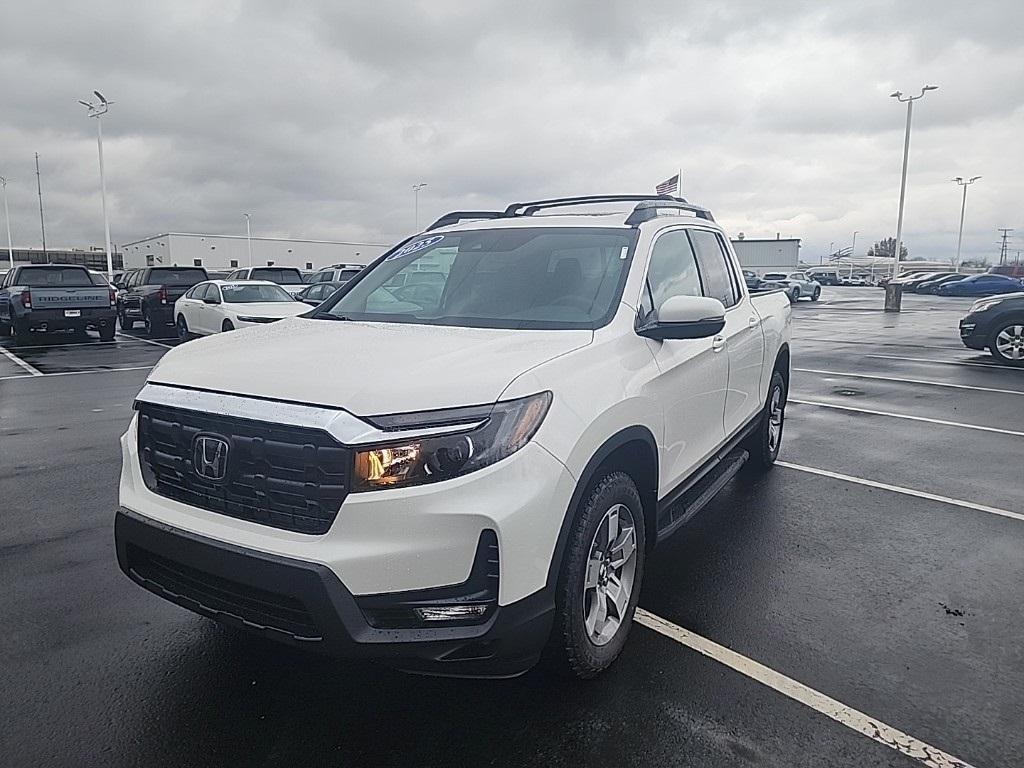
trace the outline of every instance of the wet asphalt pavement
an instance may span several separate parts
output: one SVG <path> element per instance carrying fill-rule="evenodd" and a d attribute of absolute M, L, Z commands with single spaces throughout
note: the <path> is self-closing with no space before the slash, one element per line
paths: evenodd
<path fill-rule="evenodd" d="M 568 682 L 537 672 L 502 682 L 429 679 L 311 655 L 235 635 L 136 587 L 117 568 L 111 535 L 120 462 L 117 440 L 129 419 L 132 398 L 167 346 L 120 333 L 115 342 L 64 340 L 14 351 L 21 363 L 0 355 L 0 619 L 0 764 L 14 766 L 248 766 L 461 765 L 910 766 L 922 764 L 644 626 L 634 626 L 621 660 L 595 682 Z M 793 382 L 781 460 L 788 462 L 757 482 L 734 481 L 693 523 L 655 552 L 648 565 L 640 606 L 976 766 L 1024 766 L 1024 521 L 981 509 L 877 488 L 871 480 L 1002 511 L 1024 512 L 1024 370 L 1007 369 L 960 345 L 955 324 L 971 301 L 908 296 L 900 316 L 883 315 L 877 289 L 826 288 L 820 304 L 801 303 L 794 309 Z M 850 476 L 868 484 L 809 473 L 807 467 Z"/>

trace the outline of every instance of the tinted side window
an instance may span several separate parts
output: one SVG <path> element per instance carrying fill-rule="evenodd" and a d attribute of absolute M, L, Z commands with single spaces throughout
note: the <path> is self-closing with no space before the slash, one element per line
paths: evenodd
<path fill-rule="evenodd" d="M 677 295 L 702 296 L 702 288 L 694 253 L 685 231 L 679 230 L 665 233 L 656 240 L 651 255 L 645 289 L 647 295 L 644 304 L 651 306 L 654 311 L 658 310 L 666 299 Z"/>
<path fill-rule="evenodd" d="M 726 256 L 718 237 L 713 231 L 694 229 L 689 232 L 704 284 L 704 295 L 718 299 L 728 308 L 734 305 L 738 300 L 738 293 L 733 281 Z"/>

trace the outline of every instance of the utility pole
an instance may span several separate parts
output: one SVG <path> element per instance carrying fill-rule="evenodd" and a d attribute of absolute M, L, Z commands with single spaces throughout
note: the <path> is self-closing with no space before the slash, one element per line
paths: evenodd
<path fill-rule="evenodd" d="M 1003 265 L 1007 263 L 1008 255 L 1008 242 L 1009 234 L 1015 230 L 1011 228 L 999 228 L 999 230 L 1002 234 L 1001 240 L 1000 265 Z"/>
<path fill-rule="evenodd" d="M 854 231 L 852 241 L 849 259 L 850 259 L 849 277 L 852 278 L 853 272 L 853 261 L 855 254 L 855 247 L 858 231 Z"/>
<path fill-rule="evenodd" d="M 2 186 L 5 218 L 7 234 L 10 269 L 14 269 L 14 263 L 11 232 L 10 221 L 7 197 L 7 179 L 0 175 L 0 186 Z"/>
<path fill-rule="evenodd" d="M 107 275 L 108 281 L 113 281 L 113 273 L 112 254 L 109 221 L 107 210 L 104 165 L 102 129 L 102 116 L 108 112 L 109 105 L 114 103 L 109 101 L 99 91 L 93 91 L 99 101 L 99 105 L 82 100 L 78 102 L 88 109 L 88 116 L 97 119 L 97 134 L 99 165 L 101 188 L 101 200 L 104 226 L 107 268 Z"/>
<path fill-rule="evenodd" d="M 42 246 L 44 259 L 48 262 L 45 233 L 45 225 L 43 207 L 43 201 L 41 189 L 41 178 L 39 166 L 39 154 L 35 152 L 35 161 L 37 180 L 37 188 L 39 201 L 40 221 L 41 226 Z"/>

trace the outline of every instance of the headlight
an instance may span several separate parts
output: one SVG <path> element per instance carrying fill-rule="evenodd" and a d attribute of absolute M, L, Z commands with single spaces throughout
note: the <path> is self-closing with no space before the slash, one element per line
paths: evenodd
<path fill-rule="evenodd" d="M 992 297 L 979 300 L 973 303 L 970 309 L 970 312 L 977 312 L 986 310 L 1001 303 L 1005 300 L 1005 297 Z"/>
<path fill-rule="evenodd" d="M 367 491 L 430 483 L 455 477 L 486 467 L 516 452 L 530 440 L 540 426 L 551 404 L 552 396 L 549 391 L 531 396 L 480 408 L 461 408 L 446 412 L 432 412 L 428 418 L 421 419 L 399 416 L 376 420 L 379 425 L 406 430 L 421 428 L 426 429 L 467 422 L 473 425 L 465 430 L 439 435 L 405 439 L 358 450 L 355 455 L 352 491 Z"/>

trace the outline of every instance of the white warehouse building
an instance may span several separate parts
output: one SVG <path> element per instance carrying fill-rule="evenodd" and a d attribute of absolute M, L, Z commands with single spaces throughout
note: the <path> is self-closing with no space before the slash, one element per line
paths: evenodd
<path fill-rule="evenodd" d="M 746 238 L 741 234 L 739 238 L 731 240 L 736 255 L 742 267 L 754 271 L 760 275 L 769 272 L 790 272 L 799 269 L 799 260 L 800 238 L 779 239 L 754 239 Z"/>
<path fill-rule="evenodd" d="M 251 242 L 251 266 L 289 266 L 304 270 L 315 270 L 338 263 L 367 264 L 390 247 L 386 244 L 258 237 L 187 233 L 165 233 L 122 245 L 123 262 L 126 269 L 160 265 L 177 266 L 202 266 L 209 270 L 226 270 L 250 266 L 249 246 Z"/>

